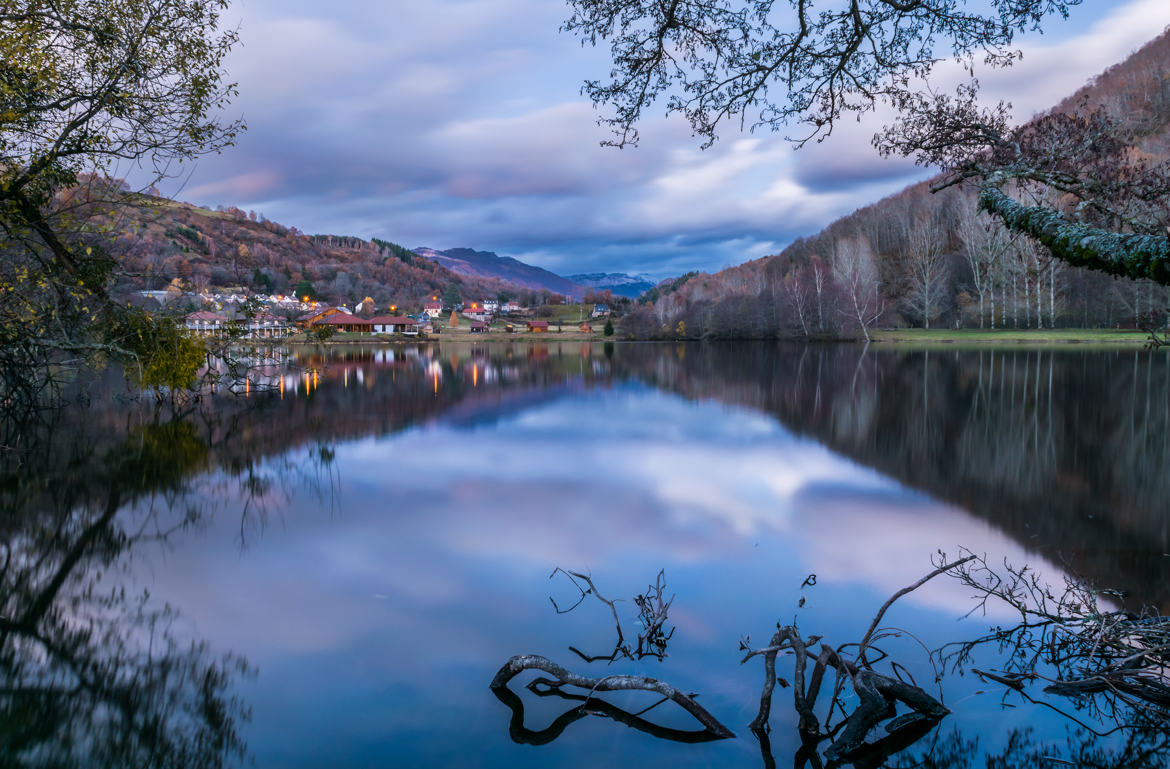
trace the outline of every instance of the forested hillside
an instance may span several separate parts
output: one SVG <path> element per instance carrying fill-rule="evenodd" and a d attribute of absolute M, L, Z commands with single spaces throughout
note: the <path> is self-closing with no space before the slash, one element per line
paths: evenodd
<path fill-rule="evenodd" d="M 928 181 L 849 214 L 812 237 L 798 240 L 780 253 L 716 273 L 688 276 L 651 294 L 652 301 L 625 319 L 624 332 L 639 336 L 771 337 L 778 335 L 814 337 L 863 337 L 871 326 L 983 327 L 1132 326 L 1165 323 L 1170 305 L 1168 290 L 1151 282 L 1117 279 L 1058 261 L 1026 237 L 1012 235 L 986 215 L 976 213 L 976 189 L 954 186 L 933 194 Z M 1159 162 L 1170 157 L 1170 35 L 1166 32 L 1056 106 L 1054 112 L 1082 115 L 1097 108 L 1125 121 L 1138 137 L 1130 151 Z"/>
<path fill-rule="evenodd" d="M 518 299 L 525 290 L 501 280 L 461 276 L 394 243 L 375 239 L 368 241 L 348 236 L 310 235 L 233 207 L 214 211 L 185 204 L 146 199 L 143 205 L 124 208 L 112 229 L 118 233 L 113 248 L 124 270 L 122 290 L 165 288 L 176 277 L 195 290 L 237 285 L 266 293 L 291 294 L 294 288 L 310 283 L 316 298 L 335 303 L 350 303 L 370 296 L 380 305 L 392 303 L 408 306 L 444 293 L 476 300 L 502 294 Z"/>

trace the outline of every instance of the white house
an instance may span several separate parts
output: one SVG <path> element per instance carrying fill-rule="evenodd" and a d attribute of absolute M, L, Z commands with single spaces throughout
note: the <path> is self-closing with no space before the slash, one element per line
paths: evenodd
<path fill-rule="evenodd" d="M 490 319 L 491 314 L 480 302 L 473 302 L 470 306 L 465 306 L 461 312 L 464 316 L 476 321 L 486 321 Z"/>
<path fill-rule="evenodd" d="M 383 333 L 387 334 L 400 333 L 413 336 L 419 334 L 419 321 L 407 317 L 387 316 L 379 316 L 371 319 L 374 333 Z"/>
<path fill-rule="evenodd" d="M 442 315 L 442 306 L 441 302 L 435 301 L 425 303 L 423 312 L 431 319 L 436 319 Z"/>
<path fill-rule="evenodd" d="M 191 313 L 185 317 L 185 328 L 198 336 L 212 336 L 219 335 L 228 319 L 224 316 L 205 310 Z"/>

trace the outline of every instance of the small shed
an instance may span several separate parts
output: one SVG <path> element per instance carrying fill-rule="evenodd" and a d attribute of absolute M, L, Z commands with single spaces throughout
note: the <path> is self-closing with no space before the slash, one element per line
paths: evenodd
<path fill-rule="evenodd" d="M 578 327 L 578 331 L 584 333 L 592 333 L 593 329 L 591 325 L 587 322 L 581 322 Z"/>
<path fill-rule="evenodd" d="M 547 333 L 549 330 L 549 321 L 539 320 L 541 321 L 527 321 L 527 331 L 534 333 Z"/>
<path fill-rule="evenodd" d="M 487 322 L 477 321 L 470 323 L 470 333 L 476 334 L 477 333 L 486 333 L 489 329 Z"/>

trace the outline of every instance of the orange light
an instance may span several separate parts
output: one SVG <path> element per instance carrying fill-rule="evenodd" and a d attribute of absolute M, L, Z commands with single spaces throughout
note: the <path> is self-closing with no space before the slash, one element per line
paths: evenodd
<path fill-rule="evenodd" d="M 310 298 L 308 295 L 305 295 L 302 299 L 303 302 L 309 302 Z"/>

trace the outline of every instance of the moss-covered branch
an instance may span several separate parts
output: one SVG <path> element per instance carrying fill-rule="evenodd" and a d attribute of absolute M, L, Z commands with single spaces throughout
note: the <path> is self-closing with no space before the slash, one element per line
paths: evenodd
<path fill-rule="evenodd" d="M 1048 248 L 1054 256 L 1076 266 L 1081 266 L 1135 279 L 1149 279 L 1163 285 L 1170 285 L 1170 237 L 1119 233 L 1069 221 L 1061 212 L 1051 208 L 1021 204 L 1007 195 L 994 182 L 986 182 L 980 190 L 979 208 L 997 216 L 1009 230 L 1031 236 Z"/>

